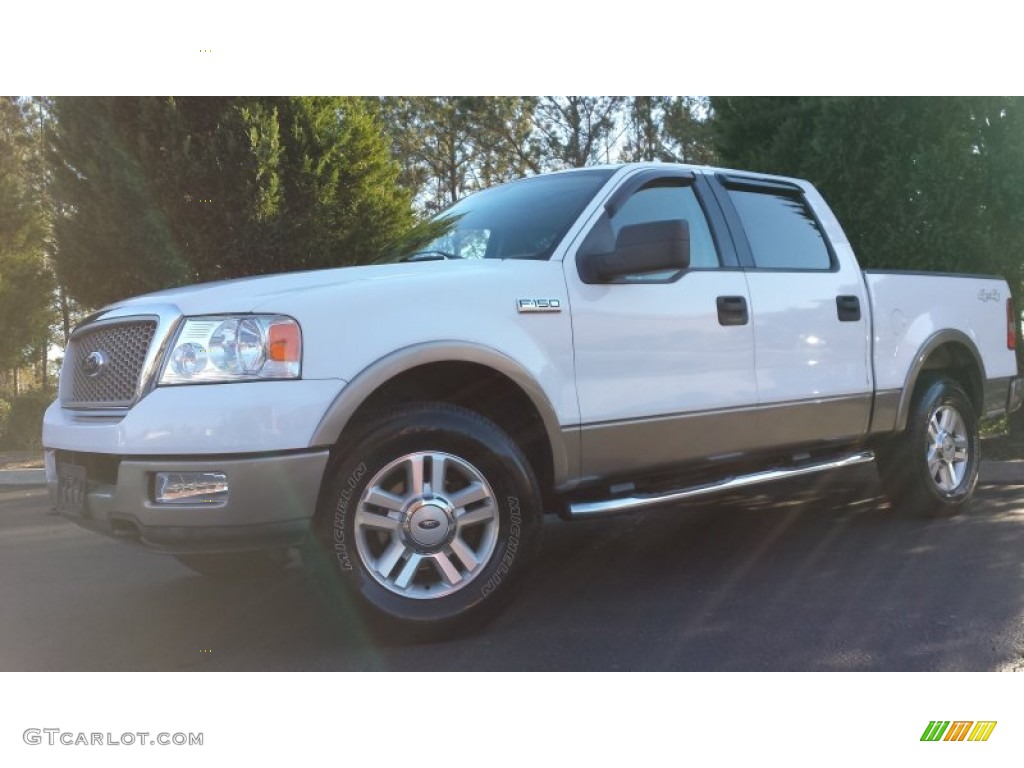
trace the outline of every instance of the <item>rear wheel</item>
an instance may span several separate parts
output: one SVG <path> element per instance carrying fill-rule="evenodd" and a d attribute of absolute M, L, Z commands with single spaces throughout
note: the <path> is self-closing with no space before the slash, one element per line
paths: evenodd
<path fill-rule="evenodd" d="M 878 450 L 879 471 L 883 486 L 896 511 L 920 516 L 947 517 L 957 514 L 969 504 L 977 483 L 980 460 L 980 440 L 977 415 L 968 396 L 957 382 L 945 376 L 930 376 L 919 384 L 911 407 L 906 430 L 893 438 Z"/>
<path fill-rule="evenodd" d="M 423 403 L 400 408 L 373 421 L 357 439 L 337 466 L 317 518 L 314 558 L 326 571 L 375 616 L 418 636 L 437 635 L 478 623 L 490 616 L 513 595 L 513 587 L 539 545 L 541 503 L 533 470 L 515 442 L 494 423 L 469 409 L 442 403 Z"/>

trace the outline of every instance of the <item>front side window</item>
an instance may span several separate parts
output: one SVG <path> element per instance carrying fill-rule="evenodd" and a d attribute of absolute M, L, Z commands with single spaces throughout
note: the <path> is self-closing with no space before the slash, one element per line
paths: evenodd
<path fill-rule="evenodd" d="M 690 269 L 714 268 L 719 266 L 719 260 L 706 218 L 691 185 L 672 184 L 670 180 L 663 180 L 644 187 L 631 196 L 619 209 L 611 219 L 612 231 L 616 237 L 622 227 L 635 224 L 682 219 L 688 221 L 690 241 Z M 664 279 L 664 272 L 655 274 Z"/>
<path fill-rule="evenodd" d="M 739 217 L 751 249 L 755 266 L 759 268 L 791 270 L 827 270 L 831 268 L 831 260 L 826 242 L 817 222 L 804 201 L 799 197 L 771 192 L 730 189 L 729 195 Z"/>

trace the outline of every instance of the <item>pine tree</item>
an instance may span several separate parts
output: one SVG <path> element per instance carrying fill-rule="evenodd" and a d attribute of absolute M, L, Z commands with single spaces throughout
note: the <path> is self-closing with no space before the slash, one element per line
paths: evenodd
<path fill-rule="evenodd" d="M 34 170 L 39 165 L 37 144 L 25 105 L 12 98 L 2 98 L 0 102 L 0 330 L 0 368 L 18 367 L 46 353 L 53 282 L 45 262 L 46 219 L 38 192 L 38 178 Z"/>
<path fill-rule="evenodd" d="M 815 183 L 834 209 L 862 264 L 869 267 L 993 273 L 1004 276 L 1015 289 L 1023 276 L 1020 254 L 1024 249 L 1024 185 L 1024 100 L 1017 98 L 758 97 L 712 99 L 716 145 L 724 165 L 805 177 Z"/>
<path fill-rule="evenodd" d="M 128 295 L 197 281 L 371 262 L 385 257 L 389 248 L 415 232 L 409 194 L 397 184 L 398 171 L 378 124 L 360 99 L 348 98 L 58 98 L 55 103 L 56 129 L 53 136 L 56 196 L 64 213 L 56 223 L 58 271 L 72 296 L 93 307 Z"/>

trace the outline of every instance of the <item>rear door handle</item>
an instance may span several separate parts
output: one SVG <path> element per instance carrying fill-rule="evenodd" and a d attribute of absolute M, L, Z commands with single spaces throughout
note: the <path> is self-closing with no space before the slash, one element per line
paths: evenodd
<path fill-rule="evenodd" d="M 836 296 L 837 314 L 839 320 L 843 322 L 853 322 L 860 321 L 861 317 L 861 312 L 859 298 L 856 296 L 846 295 Z"/>
<path fill-rule="evenodd" d="M 719 324 L 723 326 L 733 326 L 746 325 L 749 321 L 749 314 L 746 299 L 742 296 L 719 296 L 716 300 Z"/>

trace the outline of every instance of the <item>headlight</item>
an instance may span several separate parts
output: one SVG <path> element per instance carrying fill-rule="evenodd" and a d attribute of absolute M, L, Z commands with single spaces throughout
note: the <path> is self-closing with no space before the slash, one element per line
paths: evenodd
<path fill-rule="evenodd" d="M 160 385 L 237 381 L 263 379 L 298 379 L 301 371 L 301 330 L 294 319 L 277 315 L 242 315 L 188 318 L 181 327 L 167 356 L 159 380 Z"/>

